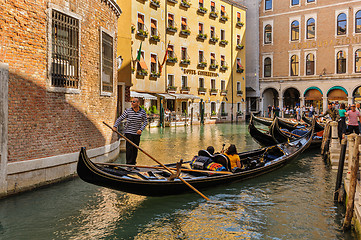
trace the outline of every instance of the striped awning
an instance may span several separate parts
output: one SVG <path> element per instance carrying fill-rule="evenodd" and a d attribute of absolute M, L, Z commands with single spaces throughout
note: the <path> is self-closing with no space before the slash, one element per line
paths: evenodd
<path fill-rule="evenodd" d="M 171 93 L 173 94 L 168 94 L 173 96 L 177 99 L 200 99 L 200 97 L 190 94 L 179 94 Z"/>
<path fill-rule="evenodd" d="M 174 100 L 177 99 L 173 96 L 169 94 L 165 93 L 157 93 L 157 95 L 165 98 L 166 99 Z"/>
<path fill-rule="evenodd" d="M 147 93 L 141 93 L 133 91 L 130 91 L 130 97 L 133 97 L 146 99 L 153 100 L 157 100 L 157 97 Z"/>

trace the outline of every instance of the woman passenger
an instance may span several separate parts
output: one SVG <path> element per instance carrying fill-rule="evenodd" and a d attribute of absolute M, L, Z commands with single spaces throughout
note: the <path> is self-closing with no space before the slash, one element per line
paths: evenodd
<path fill-rule="evenodd" d="M 237 154 L 237 150 L 235 145 L 233 144 L 231 144 L 228 148 L 224 154 L 228 157 L 230 161 L 231 169 L 234 170 L 234 168 L 242 168 L 242 166 L 239 155 Z"/>

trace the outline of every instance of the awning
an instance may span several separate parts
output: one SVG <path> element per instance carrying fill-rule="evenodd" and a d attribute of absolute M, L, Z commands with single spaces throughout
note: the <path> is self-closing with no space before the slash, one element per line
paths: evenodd
<path fill-rule="evenodd" d="M 331 90 L 328 94 L 328 99 L 331 100 L 347 100 L 347 94 L 341 89 L 335 89 Z"/>
<path fill-rule="evenodd" d="M 138 17 L 138 21 L 139 23 L 144 24 L 144 22 L 141 16 L 139 14 Z"/>
<path fill-rule="evenodd" d="M 203 25 L 201 24 L 199 24 L 199 31 L 203 31 Z"/>
<path fill-rule="evenodd" d="M 221 6 L 221 12 L 225 12 L 225 6 Z"/>
<path fill-rule="evenodd" d="M 241 15 L 240 12 L 237 12 L 237 18 L 240 18 Z"/>
<path fill-rule="evenodd" d="M 173 96 L 177 99 L 200 99 L 200 97 L 190 94 L 177 94 L 173 93 L 175 94 L 171 93 L 173 94 L 168 94 Z"/>
<path fill-rule="evenodd" d="M 147 70 L 148 70 L 146 63 L 145 63 L 143 58 L 141 58 L 141 61 L 140 59 L 139 63 L 142 69 Z"/>
<path fill-rule="evenodd" d="M 156 60 L 156 56 L 155 55 L 151 55 L 151 62 L 153 63 L 157 63 Z"/>
<path fill-rule="evenodd" d="M 211 59 L 214 60 L 215 60 L 215 55 L 211 54 Z"/>
<path fill-rule="evenodd" d="M 305 95 L 305 100 L 318 100 L 318 101 L 322 100 L 323 95 L 322 94 L 321 92 L 316 89 L 311 89 L 307 91 Z"/>
<path fill-rule="evenodd" d="M 134 91 L 130 91 L 130 97 L 133 97 L 146 99 L 153 100 L 157 100 L 157 97 L 150 94 L 144 93 L 139 93 Z"/>
<path fill-rule="evenodd" d="M 215 6 L 215 2 L 211 2 L 211 6 L 215 7 L 213 6 Z"/>
<path fill-rule="evenodd" d="M 173 15 L 169 14 L 168 17 L 169 20 L 173 20 Z"/>
<path fill-rule="evenodd" d="M 187 25 L 186 20 L 187 19 L 182 18 L 182 25 Z"/>
<path fill-rule="evenodd" d="M 151 28 L 157 28 L 154 22 L 151 22 Z"/>
<path fill-rule="evenodd" d="M 169 94 L 165 93 L 157 93 L 157 95 L 165 98 L 166 99 L 174 100 L 177 99 L 173 96 Z"/>

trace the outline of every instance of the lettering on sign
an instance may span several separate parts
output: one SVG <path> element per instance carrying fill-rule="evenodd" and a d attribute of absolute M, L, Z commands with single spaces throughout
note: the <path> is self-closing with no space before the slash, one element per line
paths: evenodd
<path fill-rule="evenodd" d="M 330 46 L 347 45 L 352 44 L 356 44 L 361 42 L 361 37 L 359 36 L 353 36 L 355 37 L 350 37 L 340 38 L 333 40 L 321 40 L 309 42 L 299 43 L 294 43 L 292 46 L 292 50 L 312 48 L 314 48 L 318 47 L 318 48 Z"/>
<path fill-rule="evenodd" d="M 183 70 L 184 74 L 195 75 L 199 75 L 211 77 L 218 77 L 219 75 L 218 73 L 206 71 L 202 71 L 198 70 L 200 71 L 189 69 L 185 69 Z"/>

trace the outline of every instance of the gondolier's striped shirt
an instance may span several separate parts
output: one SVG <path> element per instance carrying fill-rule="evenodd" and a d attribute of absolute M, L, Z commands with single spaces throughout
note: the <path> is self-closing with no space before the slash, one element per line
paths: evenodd
<path fill-rule="evenodd" d="M 133 108 L 129 108 L 124 111 L 124 112 L 116 121 L 114 125 L 114 127 L 118 127 L 121 121 L 127 118 L 127 122 L 125 128 L 125 132 L 123 133 L 127 133 L 136 135 L 138 130 L 139 130 L 143 131 L 146 126 L 148 122 L 147 121 L 146 113 L 144 109 L 140 108 L 141 109 L 137 112 L 134 111 Z"/>

